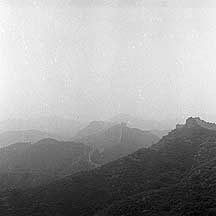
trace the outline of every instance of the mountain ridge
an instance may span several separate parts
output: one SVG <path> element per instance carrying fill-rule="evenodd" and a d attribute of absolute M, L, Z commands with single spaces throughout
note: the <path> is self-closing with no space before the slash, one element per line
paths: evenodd
<path fill-rule="evenodd" d="M 148 147 L 159 140 L 157 136 L 148 131 L 144 131 L 140 129 L 127 127 L 127 124 L 122 122 L 121 124 L 116 124 L 109 127 L 105 129 L 104 128 L 95 133 L 75 139 L 76 142 L 80 142 L 85 144 L 94 148 L 95 150 L 92 155 L 92 158 L 96 163 L 103 164 L 114 160 L 127 155 L 143 147 Z M 90 128 L 92 124 L 86 127 Z"/>
<path fill-rule="evenodd" d="M 0 148 L 3 147 L 19 142 L 27 142 L 34 143 L 44 138 L 52 138 L 60 140 L 63 140 L 63 137 L 57 135 L 42 131 L 33 129 L 29 130 L 18 130 L 8 131 L 1 133 L 0 134 Z"/>
<path fill-rule="evenodd" d="M 216 158 L 216 131 L 195 125 L 192 127 L 184 127 L 175 129 L 153 146 L 147 149 L 143 148 L 129 155 L 106 164 L 96 169 L 90 171 L 77 173 L 47 185 L 35 188 L 34 190 L 18 191 L 14 194 L 7 195 L 7 201 L 10 210 L 19 216 L 36 215 L 51 215 L 55 214 L 63 216 L 73 215 L 78 216 L 118 216 L 122 215 L 131 216 L 145 215 L 150 216 L 155 215 L 166 216 L 195 215 L 199 216 L 208 215 L 214 211 L 216 196 L 212 188 L 216 181 L 216 177 L 214 169 Z M 204 195 L 200 197 L 200 193 Z"/>
<path fill-rule="evenodd" d="M 92 148 L 80 143 L 62 141 L 58 141 L 54 139 L 46 138 L 48 139 L 43 139 L 38 142 L 34 144 L 26 143 L 17 143 L 0 149 L 0 190 L 7 190 L 11 188 L 17 189 L 20 188 L 32 187 L 37 186 L 41 184 L 47 183 L 70 174 L 84 170 L 91 169 L 95 167 L 89 162 L 88 156 Z"/>

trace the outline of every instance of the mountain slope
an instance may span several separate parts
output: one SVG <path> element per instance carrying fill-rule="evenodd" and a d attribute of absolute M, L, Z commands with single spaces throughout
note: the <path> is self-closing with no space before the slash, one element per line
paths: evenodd
<path fill-rule="evenodd" d="M 18 216 L 37 215 L 56 215 L 67 216 L 71 215 L 84 216 L 125 215 L 129 216 L 136 215 L 207 215 L 202 213 L 207 212 L 214 212 L 215 203 L 215 192 L 214 188 L 215 180 L 215 163 L 216 131 L 207 129 L 195 124 L 187 124 L 174 130 L 166 136 L 150 149 L 142 149 L 130 155 L 91 171 L 79 173 L 41 187 L 25 191 L 17 191 L 9 196 L 3 197 L 2 206 L 7 202 L 7 207 L 2 207 L 6 214 L 11 215 L 14 213 Z M 200 202 L 203 204 L 199 209 Z"/>
<path fill-rule="evenodd" d="M 122 124 L 115 125 L 105 130 L 103 129 L 97 133 L 92 134 L 88 136 L 84 136 L 76 140 L 87 145 L 92 146 L 95 150 L 92 155 L 92 159 L 97 163 L 102 164 L 115 160 L 119 158 L 127 155 L 143 147 L 148 147 L 155 143 L 159 140 L 156 136 L 147 131 L 143 131 L 135 128 L 131 128 L 127 127 L 125 123 L 120 123 Z"/>
<path fill-rule="evenodd" d="M 154 190 L 147 192 L 143 192 L 118 202 L 116 202 L 96 214 L 98 216 L 117 216 L 121 215 L 132 216 L 138 216 L 143 214 L 147 216 L 157 215 L 158 216 L 178 216 L 182 215 L 193 216 L 212 216 L 216 215 L 216 189 L 215 185 L 216 179 L 216 173 L 215 169 L 216 165 L 216 159 L 215 159 L 193 169 L 177 184 L 171 187 L 162 188 L 159 190 Z"/>
<path fill-rule="evenodd" d="M 88 155 L 91 149 L 83 144 L 79 143 L 69 142 L 62 142 L 52 139 L 43 139 L 33 145 L 27 144 L 16 144 L 0 149 L 0 190 L 14 188 L 23 188 L 38 185 L 42 183 L 46 183 L 59 178 L 79 171 L 93 168 L 93 166 L 89 163 L 88 159 Z"/>
<path fill-rule="evenodd" d="M 160 139 L 164 136 L 169 135 L 167 134 L 171 131 L 169 130 L 150 130 L 150 132 L 160 138 Z"/>
<path fill-rule="evenodd" d="M 192 153 L 191 157 L 191 167 L 180 180 L 179 183 L 171 187 L 162 188 L 158 190 L 146 191 L 130 197 L 124 200 L 114 203 L 97 214 L 99 216 L 113 216 L 119 215 L 136 216 L 144 214 L 147 215 L 175 216 L 180 215 L 194 215 L 198 216 L 209 215 L 216 215 L 215 205 L 216 197 L 215 193 L 216 171 L 216 145 L 215 132 L 212 130 L 208 130 L 209 126 L 212 126 L 213 124 L 208 125 L 208 123 L 197 124 L 197 118 L 190 118 L 180 129 L 172 131 L 166 138 L 161 140 L 157 145 L 153 146 L 153 148 L 159 149 L 160 152 L 172 154 L 174 147 L 179 153 L 179 146 L 185 148 L 182 141 L 176 143 L 174 139 L 180 139 L 184 137 L 185 141 L 192 144 L 191 139 L 194 136 L 194 144 L 193 151 L 187 150 L 187 154 Z M 181 152 L 181 156 L 186 155 Z M 179 157 L 175 156 L 177 161 Z"/>
<path fill-rule="evenodd" d="M 115 124 L 111 122 L 99 121 L 94 121 L 92 122 L 88 125 L 79 131 L 78 132 L 74 137 L 73 140 L 78 141 L 83 138 L 86 137 L 87 137 L 91 135 L 96 134 L 102 131 L 106 130 L 114 125 Z"/>
<path fill-rule="evenodd" d="M 50 184 L 47 186 L 36 188 L 36 189 L 16 194 L 15 198 L 12 196 L 10 201 L 17 215 L 36 215 L 54 213 L 61 215 L 93 215 L 98 210 L 106 205 L 111 203 L 116 200 L 123 199 L 130 195 L 135 194 L 143 190 L 147 190 L 160 188 L 160 184 L 161 178 L 170 178 L 166 181 L 176 183 L 182 170 L 177 167 L 164 157 L 162 157 L 155 151 L 147 150 L 143 149 L 125 158 L 120 159 L 90 172 L 81 173 L 61 180 Z M 34 207 L 35 202 L 39 204 L 41 207 L 36 209 Z M 150 181 L 153 177 L 155 181 Z M 46 210 L 45 210 L 42 206 L 46 206 Z"/>

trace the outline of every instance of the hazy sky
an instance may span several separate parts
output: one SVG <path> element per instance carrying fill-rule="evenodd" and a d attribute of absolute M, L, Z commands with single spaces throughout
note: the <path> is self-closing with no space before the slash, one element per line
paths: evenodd
<path fill-rule="evenodd" d="M 43 115 L 58 115 L 66 117 L 78 116 L 82 119 L 98 119 L 107 118 L 118 113 L 128 113 L 148 118 L 160 119 L 169 118 L 180 118 L 192 115 L 199 115 L 208 119 L 216 114 L 216 8 L 210 8 L 212 1 L 156 1 L 136 1 L 124 0 L 119 1 L 51 0 L 1 0 L 0 7 L 0 120 L 17 117 L 25 118 Z"/>

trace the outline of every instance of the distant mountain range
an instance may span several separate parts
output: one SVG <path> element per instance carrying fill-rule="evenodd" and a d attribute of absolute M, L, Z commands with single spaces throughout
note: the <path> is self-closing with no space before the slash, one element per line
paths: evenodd
<path fill-rule="evenodd" d="M 175 216 L 186 215 L 191 216 L 215 215 L 216 212 L 215 207 L 216 193 L 215 189 L 216 175 L 215 169 L 216 163 L 216 131 L 209 129 L 210 124 L 205 122 L 204 126 L 198 123 L 196 118 L 189 118 L 184 125 L 179 126 L 158 142 L 148 149 L 144 148 L 139 150 L 134 153 L 92 170 L 75 174 L 46 185 L 23 191 L 18 190 L 0 195 L 0 208 L 1 212 L 8 216 L 11 215 L 21 216 L 56 215 L 67 216 L 71 215 L 78 216 L 118 216 L 122 215 L 133 216 L 143 215 L 152 216 Z"/>
<path fill-rule="evenodd" d="M 47 183 L 67 175 L 84 170 L 91 169 L 129 154 L 142 147 L 146 147 L 158 141 L 157 137 L 149 132 L 129 128 L 124 124 L 113 125 L 115 124 L 110 122 L 95 121 L 79 131 L 75 137 L 75 142 L 57 141 L 63 139 L 60 136 L 36 130 L 26 130 L 8 131 L 0 134 L 0 142 L 1 146 L 0 153 L 0 190 L 15 188 L 22 188 L 31 187 Z"/>
<path fill-rule="evenodd" d="M 93 121 L 91 122 L 87 125 L 87 126 L 83 128 L 79 131 L 78 132 L 73 138 L 75 140 L 79 140 L 85 138 L 83 137 L 87 137 L 98 133 L 106 130 L 111 127 L 115 125 L 115 123 L 114 122 L 102 121 Z"/>
<path fill-rule="evenodd" d="M 14 131 L 35 130 L 40 131 L 58 136 L 67 140 L 74 136 L 79 130 L 85 126 L 85 124 L 75 120 L 68 119 L 57 117 L 40 117 L 42 118 L 28 119 L 14 119 L 2 121 L 0 123 L 0 133 L 3 133 L 9 131 Z"/>
<path fill-rule="evenodd" d="M 130 116 L 132 115 L 124 114 L 120 114 L 115 116 L 110 119 L 111 122 L 121 123 L 122 122 L 126 122 L 129 127 L 133 128 L 137 128 L 145 131 L 149 131 L 153 134 L 160 138 L 168 134 L 169 130 L 170 131 L 174 124 L 171 122 L 162 122 L 154 120 L 145 120 L 141 118 Z"/>
<path fill-rule="evenodd" d="M 120 114 L 107 121 L 95 121 L 91 122 L 87 128 L 88 123 L 75 120 L 68 119 L 57 117 L 45 117 L 30 119 L 14 119 L 2 121 L 0 123 L 0 146 L 4 146 L 16 142 L 35 142 L 41 138 L 42 139 L 48 137 L 63 140 L 70 140 L 75 138 L 76 140 L 82 137 L 94 134 L 109 128 L 110 127 L 123 122 L 127 123 L 128 127 L 151 131 L 154 134 L 160 138 L 167 134 L 167 130 L 171 128 L 169 124 L 160 123 L 160 122 L 152 120 L 144 120 L 140 118 L 133 117 L 129 115 L 124 114 Z M 1 141 L 1 136 L 3 137 Z"/>
<path fill-rule="evenodd" d="M 113 125 L 113 123 L 107 122 L 94 122 L 91 123 L 79 133 L 74 139 L 76 142 L 80 142 L 93 147 L 95 150 L 92 155 L 92 160 L 99 164 L 103 164 L 119 158 L 127 155 L 143 147 L 148 147 L 157 142 L 159 138 L 148 131 L 143 131 L 139 129 L 127 127 L 126 123 L 116 124 L 118 125 Z"/>
<path fill-rule="evenodd" d="M 119 123 L 123 122 L 127 123 L 128 126 L 134 128 L 138 128 L 142 130 L 169 130 L 172 128 L 172 124 L 171 123 L 167 123 L 154 120 L 148 120 L 136 117 L 130 116 L 132 115 L 124 114 L 119 114 L 109 119 L 109 121 Z"/>
<path fill-rule="evenodd" d="M 4 132 L 0 134 L 0 148 L 3 147 L 19 142 L 27 142 L 34 143 L 42 139 L 47 138 L 51 138 L 60 140 L 64 139 L 62 137 L 57 135 L 41 131 L 37 130 L 18 130 L 14 131 L 10 131 Z"/>

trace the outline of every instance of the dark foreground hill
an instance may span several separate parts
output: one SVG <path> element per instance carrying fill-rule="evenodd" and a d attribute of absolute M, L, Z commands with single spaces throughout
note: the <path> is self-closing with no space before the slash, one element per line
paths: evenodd
<path fill-rule="evenodd" d="M 17 143 L 4 148 L 0 149 L 0 190 L 6 189 L 17 188 L 24 188 L 38 185 L 52 181 L 64 176 L 80 171 L 89 169 L 94 167 L 89 163 L 88 156 L 91 149 L 87 146 L 83 144 L 79 143 L 69 142 L 61 142 L 53 139 L 47 138 L 40 141 L 32 145 L 29 143 Z"/>
<path fill-rule="evenodd" d="M 123 200 L 115 202 L 106 208 L 100 211 L 94 215 L 101 216 L 118 216 L 122 215 L 131 216 L 137 216 L 141 215 L 150 216 L 184 216 L 182 215 L 191 216 L 212 216 L 216 215 L 216 186 L 215 188 L 216 180 L 216 161 L 215 159 L 193 169 L 177 184 L 173 186 L 168 187 L 157 190 L 145 191 L 129 197 Z"/>
<path fill-rule="evenodd" d="M 172 131 L 159 142 L 150 149 L 142 149 L 130 155 L 91 171 L 78 173 L 46 185 L 23 191 L 14 191 L 9 194 L 2 194 L 1 198 L 0 207 L 1 212 L 5 215 L 27 216 L 28 215 L 35 216 L 44 215 L 48 216 L 55 215 L 67 216 L 71 215 L 76 216 L 117 216 L 124 215 L 129 216 L 148 215 L 175 216 L 186 215 L 188 216 L 215 215 L 215 205 L 216 195 L 215 190 L 216 174 L 215 170 L 216 150 L 216 131 L 208 129 L 197 124 L 195 119 L 189 119 L 186 124 Z"/>

